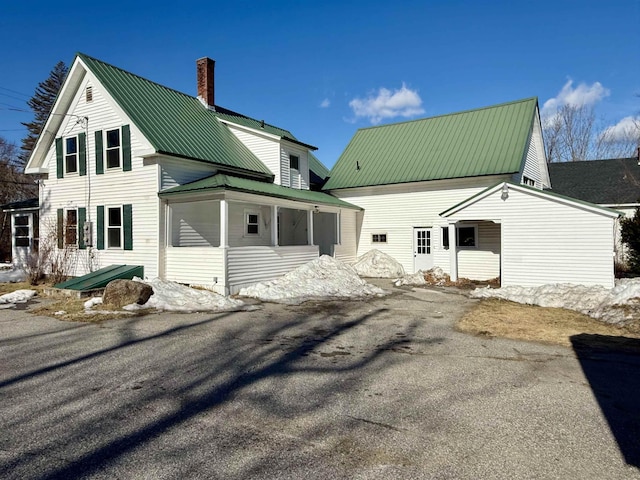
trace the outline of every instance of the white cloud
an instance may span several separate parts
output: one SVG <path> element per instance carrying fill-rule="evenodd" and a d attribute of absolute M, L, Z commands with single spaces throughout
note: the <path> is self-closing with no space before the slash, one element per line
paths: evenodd
<path fill-rule="evenodd" d="M 329 107 L 331 103 L 329 99 L 330 98 L 327 98 L 323 99 L 319 106 L 321 107 L 319 108 L 327 108 Z"/>
<path fill-rule="evenodd" d="M 590 85 L 582 83 L 573 88 L 573 80 L 569 79 L 562 88 L 556 97 L 548 99 L 543 105 L 541 112 L 541 116 L 546 117 L 551 117 L 563 106 L 568 105 L 577 107 L 586 106 L 590 106 L 595 104 L 604 98 L 610 95 L 610 91 L 599 82 L 595 82 Z"/>
<path fill-rule="evenodd" d="M 609 141 L 624 141 L 630 139 L 637 138 L 640 134 L 640 116 L 629 116 L 622 119 L 615 125 L 607 127 L 602 133 L 603 138 Z"/>
<path fill-rule="evenodd" d="M 377 93 L 373 93 L 365 98 L 355 98 L 348 103 L 356 117 L 368 117 L 372 124 L 377 124 L 383 119 L 397 117 L 410 117 L 422 114 L 426 111 L 422 107 L 422 100 L 416 90 L 409 90 L 403 82 L 402 88 L 392 91 L 385 88 L 380 88 Z"/>

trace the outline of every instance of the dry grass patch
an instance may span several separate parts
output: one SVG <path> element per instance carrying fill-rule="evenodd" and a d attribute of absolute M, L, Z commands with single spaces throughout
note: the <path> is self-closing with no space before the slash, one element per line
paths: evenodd
<path fill-rule="evenodd" d="M 82 322 L 99 322 L 105 320 L 136 317 L 148 314 L 152 312 L 151 310 L 138 310 L 134 312 L 125 311 L 120 309 L 110 309 L 109 306 L 99 305 L 96 307 L 96 311 L 89 310 L 85 310 L 84 303 L 89 299 L 85 298 L 66 297 L 61 299 L 32 308 L 30 312 L 37 315 L 49 316 L 60 320 Z"/>
<path fill-rule="evenodd" d="M 47 286 L 45 285 L 32 285 L 27 282 L 16 282 L 14 283 L 6 282 L 4 283 L 0 283 L 0 295 L 11 293 L 18 290 L 35 290 L 39 296 Z"/>
<path fill-rule="evenodd" d="M 460 331 L 477 335 L 493 337 L 501 337 L 519 340 L 533 341 L 566 346 L 572 346 L 570 337 L 579 334 L 588 334 L 636 338 L 640 338 L 640 330 L 632 327 L 619 327 L 601 322 L 581 313 L 559 308 L 546 308 L 516 303 L 499 299 L 485 299 L 480 302 L 459 321 L 456 328 Z"/>

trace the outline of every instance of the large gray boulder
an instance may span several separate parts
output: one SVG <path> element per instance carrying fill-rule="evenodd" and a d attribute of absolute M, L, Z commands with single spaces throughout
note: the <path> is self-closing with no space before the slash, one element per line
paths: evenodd
<path fill-rule="evenodd" d="M 118 308 L 135 303 L 141 305 L 145 304 L 153 293 L 153 288 L 149 285 L 144 283 L 131 280 L 121 279 L 111 281 L 106 287 L 102 298 L 103 304 Z"/>

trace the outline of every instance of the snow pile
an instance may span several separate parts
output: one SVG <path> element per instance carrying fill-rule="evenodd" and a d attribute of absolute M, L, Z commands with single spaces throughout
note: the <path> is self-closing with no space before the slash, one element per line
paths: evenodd
<path fill-rule="evenodd" d="M 0 270 L 0 283 L 5 283 L 9 282 L 13 283 L 25 281 L 26 279 L 26 273 L 22 269 L 16 268 L 12 268 L 8 269 L 4 269 Z"/>
<path fill-rule="evenodd" d="M 413 274 L 406 274 L 401 277 L 394 280 L 394 285 L 398 287 L 405 285 L 424 285 L 427 283 L 425 279 L 425 272 L 421 270 Z"/>
<path fill-rule="evenodd" d="M 103 302 L 102 297 L 93 297 L 85 302 L 84 301 L 84 306 L 85 310 L 89 310 L 93 308 L 96 305 L 101 305 Z"/>
<path fill-rule="evenodd" d="M 352 265 L 359 276 L 364 277 L 387 278 L 395 278 L 405 275 L 404 267 L 392 257 L 376 249 L 374 249 L 359 257 L 357 261 Z"/>
<path fill-rule="evenodd" d="M 36 295 L 36 290 L 31 290 L 21 289 L 13 292 L 2 295 L 0 295 L 0 308 L 9 308 L 13 307 L 18 303 L 25 303 L 31 299 L 32 297 Z"/>
<path fill-rule="evenodd" d="M 166 281 L 157 278 L 150 281 L 143 281 L 138 278 L 134 278 L 134 280 L 149 284 L 153 289 L 154 293 L 144 305 L 133 304 L 122 307 L 126 310 L 131 311 L 142 309 L 153 309 L 167 311 L 188 313 L 189 312 L 222 311 L 238 310 L 245 309 L 245 303 L 239 300 L 229 298 L 210 291 L 191 288 L 174 282 Z"/>
<path fill-rule="evenodd" d="M 393 281 L 395 286 L 409 285 L 423 285 L 427 284 L 439 286 L 446 285 L 450 280 L 450 276 L 443 271 L 442 268 L 436 266 L 426 271 L 420 270 L 414 274 L 407 274 Z"/>
<path fill-rule="evenodd" d="M 609 323 L 621 324 L 631 320 L 640 320 L 640 278 L 616 280 L 616 285 L 612 290 L 599 286 L 588 286 L 568 284 L 550 284 L 537 287 L 522 287 L 514 286 L 492 289 L 488 287 L 477 289 L 470 294 L 474 298 L 499 298 L 520 303 L 549 307 L 564 308 L 574 310 Z"/>
<path fill-rule="evenodd" d="M 286 274 L 278 279 L 249 286 L 240 290 L 240 295 L 264 300 L 295 304 L 301 303 L 307 300 L 330 297 L 337 298 L 354 298 L 368 296 L 381 296 L 387 293 L 382 289 L 366 282 L 360 278 L 354 268 L 339 261 L 329 256 L 324 255 L 306 264 L 305 264 Z"/>

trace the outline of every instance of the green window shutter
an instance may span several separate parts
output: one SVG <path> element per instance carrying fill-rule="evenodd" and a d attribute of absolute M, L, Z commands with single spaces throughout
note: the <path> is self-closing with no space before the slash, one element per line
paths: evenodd
<path fill-rule="evenodd" d="M 79 175 L 82 176 L 87 174 L 87 166 L 86 143 L 86 133 L 82 132 L 78 134 L 78 138 L 79 168 Z"/>
<path fill-rule="evenodd" d="M 96 159 L 96 174 L 104 174 L 103 146 L 103 135 L 101 130 L 95 132 L 95 137 Z"/>
<path fill-rule="evenodd" d="M 104 249 L 104 222 L 105 206 L 98 206 L 97 209 L 96 235 L 96 243 L 97 249 L 102 250 Z"/>
<path fill-rule="evenodd" d="M 58 249 L 64 249 L 64 209 L 57 209 L 57 243 Z"/>
<path fill-rule="evenodd" d="M 123 207 L 123 215 L 124 237 L 124 250 L 133 250 L 132 231 L 132 204 L 124 204 Z"/>
<path fill-rule="evenodd" d="M 78 243 L 78 249 L 86 249 L 86 245 L 84 241 L 84 227 L 86 220 L 86 208 L 82 207 L 83 208 L 78 208 L 78 223 L 77 227 Z"/>
<path fill-rule="evenodd" d="M 55 138 L 56 158 L 56 167 L 57 178 L 63 178 L 64 174 L 64 170 L 63 147 L 63 138 Z"/>
<path fill-rule="evenodd" d="M 130 125 L 122 125 L 122 141 L 123 149 L 122 153 L 123 157 L 123 171 L 132 171 L 131 156 L 131 150 L 130 129 Z"/>

